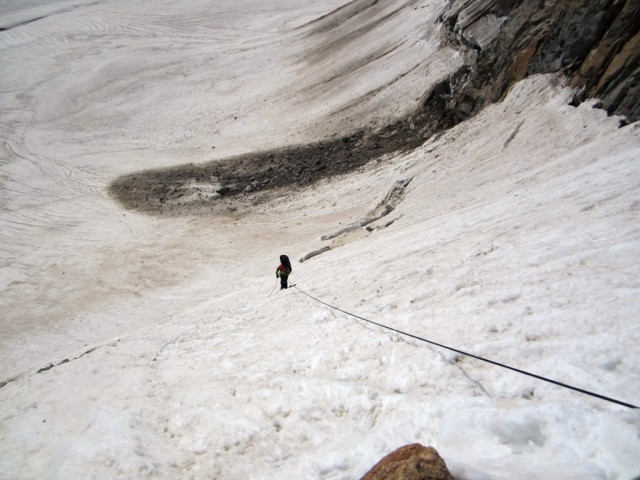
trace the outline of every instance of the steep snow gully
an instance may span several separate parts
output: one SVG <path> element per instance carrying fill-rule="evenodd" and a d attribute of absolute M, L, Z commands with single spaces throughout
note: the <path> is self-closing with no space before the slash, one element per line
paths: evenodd
<path fill-rule="evenodd" d="M 509 0 L 153 0 L 4 0 L 0 10 L 0 479 L 189 479 L 360 479 L 381 457 L 400 446 L 418 443 L 435 446 L 456 480 L 512 479 L 633 480 L 640 474 L 640 412 L 477 360 L 483 358 L 638 406 L 640 387 L 640 167 L 638 2 L 629 0 L 520 2 Z M 292 289 L 270 293 L 280 253 L 293 259 Z"/>

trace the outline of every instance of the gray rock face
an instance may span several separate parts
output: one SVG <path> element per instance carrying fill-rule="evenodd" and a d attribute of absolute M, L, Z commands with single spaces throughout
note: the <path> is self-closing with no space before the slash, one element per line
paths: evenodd
<path fill-rule="evenodd" d="M 467 60 L 468 70 L 463 79 L 453 77 L 448 84 L 447 115 L 454 121 L 476 113 L 485 106 L 502 98 L 513 84 L 529 75 L 540 73 L 563 73 L 580 92 L 576 97 L 576 103 L 597 96 L 608 113 L 626 116 L 631 122 L 640 119 L 640 90 L 637 86 L 640 75 L 640 0 L 556 0 L 521 2 L 512 0 L 452 0 L 440 15 L 447 40 L 463 51 Z"/>

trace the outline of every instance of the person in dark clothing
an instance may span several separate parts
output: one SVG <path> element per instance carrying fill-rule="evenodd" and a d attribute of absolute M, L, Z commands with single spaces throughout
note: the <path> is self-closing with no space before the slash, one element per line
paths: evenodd
<path fill-rule="evenodd" d="M 280 277 L 281 289 L 288 289 L 288 276 L 292 273 L 292 269 L 290 261 L 287 255 L 280 255 L 280 264 L 276 270 L 276 277 Z"/>

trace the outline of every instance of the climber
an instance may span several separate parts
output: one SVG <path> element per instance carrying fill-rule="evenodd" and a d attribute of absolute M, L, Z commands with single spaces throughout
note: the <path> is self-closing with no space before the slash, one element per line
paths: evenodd
<path fill-rule="evenodd" d="M 288 276 L 292 273 L 292 269 L 290 261 L 287 255 L 280 255 L 280 264 L 276 270 L 276 277 L 280 277 L 281 289 L 288 289 Z"/>

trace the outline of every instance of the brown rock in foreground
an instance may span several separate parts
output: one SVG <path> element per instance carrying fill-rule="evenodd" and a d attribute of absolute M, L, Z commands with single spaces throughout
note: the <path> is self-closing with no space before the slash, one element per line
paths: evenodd
<path fill-rule="evenodd" d="M 399 448 L 385 457 L 376 464 L 361 480 L 454 480 L 448 470 L 444 461 L 433 447 L 425 447 L 419 444 L 411 444 Z"/>

